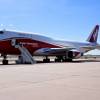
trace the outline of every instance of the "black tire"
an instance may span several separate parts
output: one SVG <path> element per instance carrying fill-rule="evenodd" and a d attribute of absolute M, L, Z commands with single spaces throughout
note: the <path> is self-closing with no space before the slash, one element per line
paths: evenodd
<path fill-rule="evenodd" d="M 55 62 L 61 62 L 61 59 L 55 59 Z"/>
<path fill-rule="evenodd" d="M 72 59 L 67 59 L 67 62 L 72 62 Z"/>
<path fill-rule="evenodd" d="M 63 59 L 62 62 L 72 62 L 72 59 L 68 58 L 69 59 Z"/>
<path fill-rule="evenodd" d="M 3 65 L 8 65 L 8 60 L 4 60 L 2 61 Z"/>
<path fill-rule="evenodd" d="M 44 64 L 45 63 L 49 63 L 50 61 L 50 59 L 43 59 Z"/>

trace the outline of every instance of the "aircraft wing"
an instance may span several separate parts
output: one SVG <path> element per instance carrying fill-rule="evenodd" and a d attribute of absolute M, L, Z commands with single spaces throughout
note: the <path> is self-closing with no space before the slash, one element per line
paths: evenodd
<path fill-rule="evenodd" d="M 85 49 L 85 53 L 87 51 L 93 50 L 91 49 L 96 49 L 100 50 L 100 45 L 96 46 L 84 46 L 82 47 L 84 52 Z"/>
<path fill-rule="evenodd" d="M 96 48 L 93 46 L 80 46 L 82 47 L 75 45 L 71 46 L 70 46 L 62 48 L 42 48 L 35 51 L 33 55 L 36 55 L 34 54 L 39 55 L 65 55 L 67 51 L 77 51 L 82 53 L 86 53 L 85 52 Z M 100 47 L 99 45 L 98 48 L 95 49 L 100 49 Z"/>
<path fill-rule="evenodd" d="M 62 55 L 67 51 L 69 51 L 76 48 L 71 47 L 67 47 L 65 48 L 43 48 L 39 49 L 34 52 L 34 55 L 56 55 L 57 54 Z"/>

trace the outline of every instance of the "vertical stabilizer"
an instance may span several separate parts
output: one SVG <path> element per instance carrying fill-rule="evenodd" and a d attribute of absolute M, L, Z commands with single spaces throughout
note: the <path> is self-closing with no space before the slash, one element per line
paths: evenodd
<path fill-rule="evenodd" d="M 87 41 L 92 43 L 96 43 L 97 41 L 99 29 L 99 25 L 96 25 L 91 33 L 88 38 Z"/>

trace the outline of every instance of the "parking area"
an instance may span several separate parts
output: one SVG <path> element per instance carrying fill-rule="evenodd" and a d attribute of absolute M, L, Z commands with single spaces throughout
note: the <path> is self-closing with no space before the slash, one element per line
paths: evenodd
<path fill-rule="evenodd" d="M 100 98 L 100 62 L 98 61 L 93 62 L 91 61 L 86 61 L 84 62 L 63 63 L 41 63 L 30 65 L 13 65 L 15 64 L 9 65 L 0 65 L 0 100 L 99 100 Z"/>

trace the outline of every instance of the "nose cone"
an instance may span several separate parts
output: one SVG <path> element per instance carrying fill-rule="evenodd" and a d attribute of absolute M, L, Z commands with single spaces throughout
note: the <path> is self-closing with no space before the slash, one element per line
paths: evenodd
<path fill-rule="evenodd" d="M 0 34 L 4 34 L 4 31 L 0 31 Z"/>

